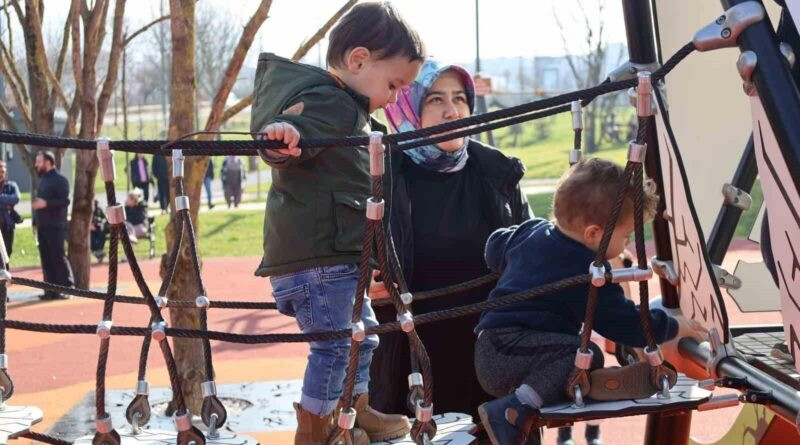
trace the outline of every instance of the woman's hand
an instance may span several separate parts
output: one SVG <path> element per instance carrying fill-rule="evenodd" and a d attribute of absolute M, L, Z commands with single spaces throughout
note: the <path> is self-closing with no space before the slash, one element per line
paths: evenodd
<path fill-rule="evenodd" d="M 373 270 L 372 279 L 369 286 L 368 295 L 370 299 L 375 300 L 384 299 L 389 297 L 389 293 L 386 287 L 384 282 L 380 280 L 380 271 L 376 270 Z"/>

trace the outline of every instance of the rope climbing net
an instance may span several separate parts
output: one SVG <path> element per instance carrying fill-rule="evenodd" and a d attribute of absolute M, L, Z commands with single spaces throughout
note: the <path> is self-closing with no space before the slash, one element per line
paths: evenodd
<path fill-rule="evenodd" d="M 288 333 L 256 334 L 219 332 L 207 329 L 209 308 L 243 309 L 277 309 L 274 302 L 210 301 L 201 275 L 195 230 L 190 217 L 189 200 L 184 191 L 184 156 L 255 155 L 257 150 L 282 148 L 280 142 L 263 140 L 201 141 L 182 139 L 175 141 L 110 141 L 106 139 L 95 141 L 0 131 L 0 142 L 97 151 L 108 201 L 108 219 L 110 224 L 109 263 L 106 292 L 73 289 L 27 278 L 13 278 L 14 284 L 103 301 L 102 317 L 98 325 L 37 323 L 7 319 L 6 288 L 12 279 L 2 241 L 2 276 L 0 280 L 0 385 L 4 402 L 12 396 L 14 387 L 7 368 L 6 329 L 68 334 L 95 334 L 101 338 L 96 376 L 96 425 L 95 444 L 118 445 L 121 440 L 105 407 L 105 373 L 112 336 L 140 336 L 142 343 L 135 396 L 127 408 L 125 417 L 135 432 L 151 418 L 146 375 L 150 342 L 156 341 L 165 360 L 176 409 L 177 444 L 204 444 L 207 436 L 192 424 L 168 337 L 202 340 L 205 380 L 202 384 L 203 401 L 200 415 L 212 439 L 228 417 L 216 393 L 211 341 L 253 344 L 321 341 L 351 338 L 341 411 L 327 443 L 335 443 L 351 433 L 355 423 L 353 396 L 359 345 L 368 335 L 404 331 L 408 337 L 412 353 L 412 373 L 409 377 L 410 398 L 416 413 L 411 435 L 416 444 L 429 443 L 437 433 L 432 411 L 434 389 L 430 359 L 415 328 L 420 325 L 475 314 L 580 285 L 589 287 L 589 301 L 574 369 L 566 388 L 578 406 L 589 390 L 589 339 L 598 302 L 596 290 L 607 282 L 639 281 L 641 324 L 646 335 L 653 387 L 667 393 L 674 380 L 664 362 L 649 326 L 647 280 L 653 275 L 644 253 L 643 185 L 644 136 L 654 111 L 651 102 L 653 84 L 660 81 L 695 49 L 710 49 L 691 42 L 679 49 L 665 64 L 652 73 L 642 71 L 623 80 L 605 81 L 601 85 L 418 130 L 387 135 L 373 133 L 367 137 L 301 139 L 300 148 L 339 148 L 368 146 L 372 186 L 366 209 L 367 222 L 362 245 L 357 288 L 354 298 L 351 329 L 306 334 Z M 406 284 L 385 219 L 387 205 L 384 200 L 385 149 L 402 150 L 467 136 L 568 111 L 572 112 L 576 143 L 569 156 L 570 163 L 579 162 L 582 124 L 581 109 L 600 95 L 637 88 L 639 129 L 636 141 L 631 142 L 625 172 L 596 256 L 587 273 L 487 301 L 413 316 L 412 302 L 443 297 L 495 281 L 496 274 L 435 290 L 412 294 Z M 166 261 L 166 274 L 155 294 L 146 281 L 124 227 L 124 207 L 116 201 L 114 182 L 114 150 L 142 153 L 171 154 L 175 191 L 175 236 Z M 623 202 L 633 195 L 637 264 L 631 268 L 611 269 L 604 260 Z M 377 259 L 378 269 L 389 293 L 389 299 L 375 305 L 391 305 L 397 313 L 397 320 L 366 328 L 361 319 L 366 290 L 372 275 L 372 258 Z M 167 299 L 185 232 L 191 255 L 193 277 L 200 291 L 194 302 Z M 118 326 L 113 323 L 113 308 L 118 303 L 147 305 L 151 317 L 145 326 Z M 166 307 L 199 310 L 200 329 L 170 328 L 160 310 Z M 120 243 L 142 297 L 117 294 L 118 254 Z M 61 445 L 69 442 L 38 433 L 25 432 L 23 437 Z M 730 40 L 717 47 L 733 45 Z"/>

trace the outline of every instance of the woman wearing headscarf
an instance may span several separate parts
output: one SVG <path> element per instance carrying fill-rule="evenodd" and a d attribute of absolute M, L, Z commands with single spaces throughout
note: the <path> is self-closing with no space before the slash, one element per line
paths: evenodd
<path fill-rule="evenodd" d="M 527 200 L 518 185 L 524 174 L 524 166 L 518 159 L 509 157 L 492 147 L 468 138 L 459 138 L 391 154 L 391 189 L 390 226 L 402 270 L 412 293 L 443 287 L 477 278 L 490 273 L 484 262 L 484 248 L 487 238 L 495 229 L 521 223 L 531 217 Z M 476 415 L 478 405 L 491 398 L 481 388 L 475 375 L 473 360 L 476 335 L 473 331 L 480 315 L 474 315 L 419 326 L 417 330 L 430 356 L 434 378 L 434 408 L 437 413 L 460 412 Z M 432 126 L 470 116 L 474 109 L 474 85 L 471 75 L 463 68 L 455 65 L 439 66 L 435 61 L 426 61 L 415 83 L 398 92 L 397 102 L 386 107 L 387 120 L 394 132 L 408 131 Z M 385 412 L 400 412 L 407 410 L 408 376 L 411 372 L 409 344 L 403 332 L 382 335 L 371 366 L 370 400 L 373 407 Z M 415 315 L 484 301 L 493 287 L 494 282 L 453 295 L 414 302 L 412 308 Z M 394 321 L 396 316 L 393 307 L 375 308 L 380 322 Z M 383 282 L 374 282 L 370 289 L 370 297 L 379 298 L 387 296 Z"/>

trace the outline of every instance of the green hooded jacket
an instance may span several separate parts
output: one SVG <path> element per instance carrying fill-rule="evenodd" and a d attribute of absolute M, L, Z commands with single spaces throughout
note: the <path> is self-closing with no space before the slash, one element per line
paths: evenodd
<path fill-rule="evenodd" d="M 369 172 L 369 155 L 366 147 L 302 149 L 302 156 L 278 158 L 261 155 L 272 166 L 272 185 L 267 197 L 263 234 L 263 258 L 255 274 L 259 276 L 281 275 L 315 267 L 359 262 L 366 222 L 365 212 L 366 202 L 371 190 L 371 178 Z M 302 138 L 365 136 L 378 124 L 370 119 L 368 98 L 355 92 L 325 70 L 302 64 L 268 53 L 262 53 L 259 58 L 254 87 L 251 126 L 251 132 L 260 132 L 267 124 L 278 121 L 290 123 L 298 130 Z"/>

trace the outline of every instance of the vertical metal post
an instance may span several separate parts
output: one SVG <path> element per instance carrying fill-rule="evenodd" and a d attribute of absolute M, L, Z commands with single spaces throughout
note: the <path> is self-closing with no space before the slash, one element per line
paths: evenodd
<path fill-rule="evenodd" d="M 630 63 L 647 64 L 657 61 L 656 43 L 654 37 L 654 29 L 651 10 L 651 0 L 622 0 L 629 57 Z M 650 445 L 675 445 L 688 443 L 691 418 L 691 412 L 668 417 L 655 414 L 648 415 L 644 443 Z M 665 209 L 664 186 L 661 170 L 657 132 L 654 117 L 651 117 L 645 139 L 647 146 L 647 155 L 645 161 L 645 171 L 656 183 L 660 192 L 659 209 Z M 653 222 L 653 235 L 658 258 L 662 260 L 672 260 L 669 225 L 663 218 L 656 217 Z M 662 300 L 665 307 L 675 308 L 679 306 L 679 298 L 675 288 L 662 278 L 660 282 Z"/>
<path fill-rule="evenodd" d="M 657 59 L 650 4 L 651 0 L 644 1 L 636 0 L 622 0 L 623 10 L 628 41 L 629 59 L 631 63 L 643 64 L 654 63 Z M 661 172 L 660 158 L 658 154 L 659 147 L 654 117 L 651 117 L 645 141 L 647 145 L 648 154 L 645 160 L 645 168 L 647 175 L 655 181 L 659 191 L 664 191 L 663 178 Z M 662 260 L 672 260 L 669 225 L 666 220 L 657 217 L 653 220 L 653 235 L 658 258 Z M 663 277 L 660 281 L 661 296 L 665 307 L 675 308 L 679 306 L 678 295 L 675 288 L 667 281 Z M 659 209 L 665 209 L 664 193 L 661 192 L 659 202 Z"/>

